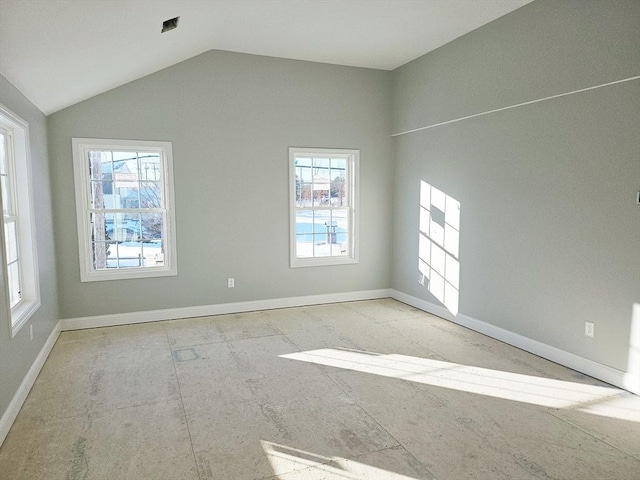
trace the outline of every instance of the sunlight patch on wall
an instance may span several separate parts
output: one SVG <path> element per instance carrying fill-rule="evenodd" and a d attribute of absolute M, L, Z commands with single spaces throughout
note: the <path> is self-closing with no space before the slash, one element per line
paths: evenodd
<path fill-rule="evenodd" d="M 358 462 L 354 460 L 336 456 L 329 457 L 271 442 L 262 440 L 262 447 L 278 479 L 285 480 L 303 479 L 308 480 L 344 480 L 369 479 L 402 480 L 416 480 L 415 478 L 406 475 Z"/>
<path fill-rule="evenodd" d="M 430 293 L 454 315 L 458 314 L 460 273 L 459 252 L 460 224 L 460 202 L 422 180 L 420 186 L 419 247 L 418 260 L 419 282 L 427 287 Z"/>
<path fill-rule="evenodd" d="M 640 422 L 640 397 L 629 395 L 615 388 L 553 379 L 484 368 L 397 354 L 380 354 L 356 350 L 328 348 L 282 355 L 280 357 L 372 374 L 503 399 L 554 408 L 573 409 L 581 412 L 636 422 Z"/>

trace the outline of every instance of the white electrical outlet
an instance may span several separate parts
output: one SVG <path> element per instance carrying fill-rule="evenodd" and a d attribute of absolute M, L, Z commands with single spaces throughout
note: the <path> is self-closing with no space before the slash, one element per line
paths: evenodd
<path fill-rule="evenodd" d="M 595 326 L 593 322 L 585 322 L 585 330 L 584 332 L 585 336 L 590 337 L 594 337 L 595 330 Z"/>
<path fill-rule="evenodd" d="M 228 288 L 234 288 L 235 284 L 234 278 L 230 278 L 232 277 L 228 278 Z"/>

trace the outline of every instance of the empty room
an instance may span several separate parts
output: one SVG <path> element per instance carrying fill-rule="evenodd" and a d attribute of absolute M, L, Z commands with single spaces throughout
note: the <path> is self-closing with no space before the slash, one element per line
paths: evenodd
<path fill-rule="evenodd" d="M 0 184 L 3 225 L 0 247 L 0 480 L 463 480 L 639 480 L 640 469 L 640 1 L 621 0 L 0 0 Z"/>

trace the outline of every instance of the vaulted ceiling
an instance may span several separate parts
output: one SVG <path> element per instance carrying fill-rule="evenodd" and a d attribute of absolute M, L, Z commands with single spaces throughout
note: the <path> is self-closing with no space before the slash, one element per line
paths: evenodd
<path fill-rule="evenodd" d="M 213 49 L 379 69 L 392 70 L 526 4 L 529 0 L 153 0 L 0 0 L 0 72 L 42 111 L 49 114 L 113 88 Z M 161 34 L 162 21 L 179 16 L 178 28 Z"/>

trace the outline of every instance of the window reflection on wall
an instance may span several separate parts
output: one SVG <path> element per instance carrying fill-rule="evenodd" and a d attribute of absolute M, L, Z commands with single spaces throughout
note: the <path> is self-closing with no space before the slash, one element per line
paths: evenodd
<path fill-rule="evenodd" d="M 424 181 L 420 182 L 419 255 L 418 262 L 419 282 L 427 288 L 430 293 L 454 315 L 458 314 L 460 269 L 459 257 L 460 219 L 460 202 Z"/>

